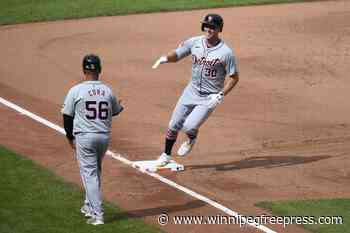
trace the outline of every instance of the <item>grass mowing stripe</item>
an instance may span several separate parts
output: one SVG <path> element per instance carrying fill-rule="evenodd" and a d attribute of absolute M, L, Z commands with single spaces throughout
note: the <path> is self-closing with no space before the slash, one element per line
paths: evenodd
<path fill-rule="evenodd" d="M 123 15 L 127 14 L 144 13 L 164 11 L 171 11 L 223 7 L 249 5 L 275 3 L 301 2 L 303 0 L 214 0 L 210 1 L 204 0 L 140 0 L 136 1 L 124 0 L 62 0 L 58 1 L 54 0 L 0 0 L 0 25 L 30 22 L 45 21 L 91 17 L 100 16 Z"/>
<path fill-rule="evenodd" d="M 60 233 L 65 232 L 84 233 L 89 232 L 93 233 L 138 232 L 156 233 L 161 231 L 153 227 L 149 226 L 137 219 L 128 219 L 126 215 L 120 210 L 105 201 L 105 217 L 106 225 L 95 227 L 85 223 L 86 219 L 81 215 L 80 210 L 83 200 L 83 194 L 77 186 L 67 183 L 49 171 L 35 164 L 31 161 L 12 152 L 1 146 L 0 147 L 0 169 L 1 173 L 0 180 L 0 232 L 23 233 Z"/>
<path fill-rule="evenodd" d="M 343 224 L 336 224 L 336 219 L 333 220 L 334 224 L 307 224 L 303 225 L 305 229 L 309 230 L 315 233 L 350 233 L 350 199 L 319 199 L 317 200 L 286 201 L 270 202 L 261 202 L 256 205 L 262 208 L 269 209 L 274 215 L 283 216 L 313 216 L 316 221 L 317 221 L 319 217 L 326 216 L 342 216 Z"/>

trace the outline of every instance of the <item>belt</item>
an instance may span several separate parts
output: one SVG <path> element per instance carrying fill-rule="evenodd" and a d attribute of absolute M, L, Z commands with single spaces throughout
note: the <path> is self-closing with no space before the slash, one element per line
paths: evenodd
<path fill-rule="evenodd" d="M 72 134 L 76 135 L 84 133 L 88 133 L 99 134 L 108 134 L 111 132 L 109 131 L 107 132 L 76 132 Z"/>
<path fill-rule="evenodd" d="M 205 92 L 199 91 L 197 92 L 201 95 L 206 95 L 215 94 L 217 93 L 211 92 Z"/>

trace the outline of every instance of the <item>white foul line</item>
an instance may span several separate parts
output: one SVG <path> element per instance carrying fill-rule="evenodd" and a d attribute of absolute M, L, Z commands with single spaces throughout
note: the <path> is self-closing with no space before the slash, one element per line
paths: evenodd
<path fill-rule="evenodd" d="M 230 209 L 200 194 L 193 191 L 170 180 L 156 173 L 152 173 L 147 171 L 142 171 L 136 168 L 134 168 L 166 184 L 189 195 L 206 203 L 222 211 L 231 216 L 240 218 L 242 222 L 260 230 L 267 233 L 278 233 L 262 225 L 258 225 L 254 223 L 248 221 L 245 217 Z M 65 130 L 61 127 L 41 117 L 22 108 L 17 105 L 6 100 L 0 97 L 0 102 L 6 106 L 13 109 L 18 112 L 29 117 L 38 122 L 61 133 L 61 134 L 65 135 Z M 119 154 L 108 150 L 106 154 L 119 161 L 123 163 L 132 167 L 133 162 L 125 158 Z"/>

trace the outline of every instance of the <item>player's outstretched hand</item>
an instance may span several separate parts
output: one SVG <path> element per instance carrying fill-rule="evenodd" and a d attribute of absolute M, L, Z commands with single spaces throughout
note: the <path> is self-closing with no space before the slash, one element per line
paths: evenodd
<path fill-rule="evenodd" d="M 168 62 L 168 60 L 166 56 L 162 56 L 159 58 L 158 59 L 154 64 L 152 67 L 154 69 L 155 69 L 161 64 L 163 64 Z"/>
<path fill-rule="evenodd" d="M 218 94 L 211 94 L 208 96 L 209 100 L 208 105 L 209 108 L 214 108 L 218 105 L 222 103 L 224 99 L 224 95 L 223 92 L 219 92 Z"/>

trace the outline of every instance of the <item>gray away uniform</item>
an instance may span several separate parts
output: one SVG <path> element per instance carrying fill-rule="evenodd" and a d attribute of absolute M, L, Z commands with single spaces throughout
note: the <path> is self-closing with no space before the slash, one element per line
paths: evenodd
<path fill-rule="evenodd" d="M 169 129 L 176 132 L 182 129 L 189 135 L 196 136 L 199 128 L 205 121 L 214 109 L 208 107 L 209 99 L 208 95 L 218 93 L 223 90 L 225 77 L 234 75 L 237 71 L 235 58 L 231 49 L 221 40 L 219 44 L 211 48 L 207 48 L 205 36 L 197 36 L 189 39 L 181 44 L 176 50 L 177 58 L 181 59 L 191 54 L 192 56 L 192 79 L 184 90 L 173 112 L 169 125 Z"/>
<path fill-rule="evenodd" d="M 71 88 L 65 99 L 62 113 L 69 116 L 74 117 L 73 132 L 76 140 L 76 154 L 80 169 L 80 173 L 86 193 L 85 204 L 89 207 L 91 212 L 97 216 L 103 216 L 101 189 L 101 165 L 103 157 L 107 149 L 109 143 L 112 120 L 112 116 L 119 114 L 123 108 L 117 101 L 110 88 L 100 81 L 85 81 Z"/>

